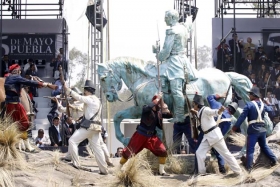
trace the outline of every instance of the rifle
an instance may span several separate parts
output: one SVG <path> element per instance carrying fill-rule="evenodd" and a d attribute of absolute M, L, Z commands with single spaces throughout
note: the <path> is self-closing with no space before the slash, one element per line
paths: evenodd
<path fill-rule="evenodd" d="M 66 93 L 64 89 L 62 89 L 62 93 L 64 98 L 66 102 L 66 112 L 67 116 L 70 116 L 69 103 L 69 101 L 68 101 Z M 62 68 L 60 68 L 59 71 L 60 71 L 60 75 L 62 80 L 62 83 L 65 84 L 65 82 Z"/>
<path fill-rule="evenodd" d="M 62 91 L 62 95 L 64 96 L 66 103 L 66 112 L 67 116 L 70 116 L 69 102 L 68 101 L 65 89 L 64 88 L 63 86 Z M 62 113 L 62 134 L 61 132 L 62 136 L 62 145 L 66 145 L 65 142 L 66 140 L 65 135 L 64 124 L 65 118 L 64 120 L 64 116 Z M 64 76 L 62 68 L 59 68 L 61 78 L 61 82 L 62 82 L 64 86 L 65 83 Z"/>
<path fill-rule="evenodd" d="M 191 111 L 191 107 L 189 99 L 186 94 L 186 99 L 189 113 L 191 126 L 191 130 L 192 138 L 194 139 L 198 139 L 198 130 L 197 128 L 198 118 L 196 114 L 192 114 Z"/>
<path fill-rule="evenodd" d="M 43 98 L 53 99 L 57 98 L 55 99 L 61 100 L 65 100 L 65 98 L 59 98 L 48 96 L 43 96 Z M 69 97 L 68 96 L 67 100 L 71 100 L 73 98 Z"/>

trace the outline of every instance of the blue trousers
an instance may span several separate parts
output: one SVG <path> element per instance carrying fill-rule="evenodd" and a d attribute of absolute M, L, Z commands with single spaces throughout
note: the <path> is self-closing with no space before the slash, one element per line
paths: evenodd
<path fill-rule="evenodd" d="M 175 148 L 177 151 L 178 154 L 180 151 L 180 144 L 177 143 L 180 143 L 182 139 L 182 136 L 184 133 L 188 141 L 190 150 L 190 153 L 195 153 L 196 148 L 197 144 L 192 137 L 191 130 L 191 125 L 189 120 L 189 116 L 188 118 L 187 116 L 184 123 L 174 123 L 173 136 L 173 141 L 175 144 L 176 145 Z"/>
<path fill-rule="evenodd" d="M 247 139 L 247 144 L 246 161 L 246 169 L 248 170 L 252 169 L 253 164 L 254 148 L 256 143 L 258 142 L 259 145 L 261 150 L 271 161 L 272 162 L 276 162 L 277 160 L 276 156 L 273 153 L 266 143 L 266 132 L 260 132 L 262 133 L 248 134 Z"/>

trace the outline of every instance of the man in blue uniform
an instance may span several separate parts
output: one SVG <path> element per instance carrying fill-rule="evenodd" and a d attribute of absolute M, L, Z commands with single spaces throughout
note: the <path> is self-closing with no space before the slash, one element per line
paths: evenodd
<path fill-rule="evenodd" d="M 264 104 L 260 98 L 260 91 L 258 87 L 254 87 L 247 93 L 249 93 L 249 97 L 251 102 L 248 102 L 244 108 L 242 113 L 239 117 L 237 121 L 232 129 L 234 131 L 239 128 L 242 123 L 245 119 L 247 116 L 248 118 L 247 140 L 246 163 L 246 169 L 251 172 L 253 165 L 253 160 L 255 143 L 256 145 L 257 141 L 259 145 L 261 150 L 271 161 L 271 166 L 273 166 L 277 164 L 277 159 L 276 157 L 266 143 L 266 131 L 264 121 L 264 113 L 269 111 L 270 109 L 266 106 Z"/>
<path fill-rule="evenodd" d="M 33 150 L 28 141 L 27 132 L 26 130 L 29 128 L 30 124 L 25 110 L 23 106 L 20 102 L 21 91 L 22 85 L 32 86 L 40 88 L 44 87 L 48 87 L 52 89 L 53 89 L 57 88 L 55 86 L 48 83 L 38 81 L 34 81 L 26 79 L 20 76 L 21 70 L 20 71 L 20 66 L 17 64 L 15 64 L 9 67 L 9 69 L 10 75 L 6 77 L 4 85 L 5 92 L 6 98 L 5 97 L 6 109 L 6 114 L 11 116 L 13 120 L 18 122 L 18 127 L 22 134 L 21 137 L 24 141 L 26 148 L 30 150 L 28 151 L 33 151 Z"/>
<path fill-rule="evenodd" d="M 195 140 L 195 139 L 192 138 L 192 132 L 190 118 L 191 117 L 187 116 L 186 117 L 184 122 L 180 122 L 174 123 L 173 130 L 173 141 L 175 146 L 174 149 L 177 153 L 178 155 L 180 152 L 180 144 L 182 140 L 182 135 L 184 134 L 186 137 L 188 141 L 189 147 L 189 152 L 191 153 L 195 153 L 196 148 L 197 144 Z"/>

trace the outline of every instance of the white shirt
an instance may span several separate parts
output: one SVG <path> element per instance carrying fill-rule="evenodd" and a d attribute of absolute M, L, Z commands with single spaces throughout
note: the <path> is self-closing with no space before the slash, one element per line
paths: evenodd
<path fill-rule="evenodd" d="M 203 131 L 206 131 L 215 126 L 216 126 L 216 122 L 213 118 L 218 116 L 218 110 L 214 110 L 208 107 L 204 107 L 200 109 L 198 113 L 198 117 L 199 117 L 202 110 L 203 110 L 201 117 L 201 127 Z M 221 131 L 219 127 L 216 128 L 210 132 L 204 135 L 202 142 L 206 141 L 207 140 L 211 147 L 213 145 L 223 138 L 222 132 Z"/>
<path fill-rule="evenodd" d="M 56 129 L 58 133 L 58 140 L 59 142 L 62 141 L 60 133 L 60 130 L 59 125 L 55 126 L 54 124 L 54 126 Z"/>
<path fill-rule="evenodd" d="M 30 64 L 28 63 L 26 63 L 24 67 L 24 72 L 25 72 L 30 68 Z M 38 70 L 36 64 L 35 67 L 35 72 L 39 71 Z"/>
<path fill-rule="evenodd" d="M 91 119 L 99 109 L 100 106 L 100 112 L 98 112 L 98 114 L 93 120 L 97 121 L 101 121 L 101 110 L 102 108 L 100 100 L 94 95 L 84 96 L 82 96 L 77 93 L 73 91 L 72 91 L 70 96 L 71 96 L 77 100 L 83 103 L 84 103 L 84 108 L 83 113 L 86 119 Z M 72 89 L 68 88 L 66 90 L 67 95 L 69 95 L 71 90 Z"/>
<path fill-rule="evenodd" d="M 45 136 L 42 137 L 44 138 L 39 138 L 38 135 L 35 139 L 35 144 L 37 141 L 42 142 L 41 146 L 40 144 L 37 144 L 38 147 L 41 147 L 50 146 L 51 143 L 49 138 Z"/>
<path fill-rule="evenodd" d="M 79 101 L 75 101 L 70 105 L 75 109 L 73 109 L 69 107 L 70 113 L 73 119 L 77 120 L 79 117 L 83 116 L 83 112 L 84 114 L 83 109 L 84 103 L 83 103 Z M 66 107 L 63 107 L 59 102 L 58 107 L 59 112 L 66 112 Z"/>

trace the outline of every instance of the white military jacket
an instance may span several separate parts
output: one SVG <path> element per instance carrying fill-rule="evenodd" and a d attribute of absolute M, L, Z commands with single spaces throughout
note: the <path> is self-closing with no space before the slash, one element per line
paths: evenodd
<path fill-rule="evenodd" d="M 90 120 L 96 113 L 97 112 L 98 112 L 97 116 L 93 119 L 91 120 L 96 121 L 100 121 L 101 123 L 101 112 L 102 108 L 100 100 L 94 95 L 86 96 L 82 96 L 77 93 L 73 91 L 69 88 L 67 88 L 66 93 L 74 98 L 79 101 L 85 104 L 84 105 L 83 113 L 86 119 Z M 92 124 L 89 129 L 90 130 L 96 130 L 101 131 L 101 125 L 99 125 L 98 125 L 98 129 Z M 71 95 L 70 92 L 70 90 L 71 91 Z M 99 108 L 99 106 L 100 107 L 100 111 Z M 100 130 L 99 127 L 99 126 L 100 126 Z M 98 111 L 99 110 L 99 113 Z"/>
<path fill-rule="evenodd" d="M 199 117 L 202 110 L 201 121 L 201 127 L 204 132 L 215 126 L 216 126 L 216 122 L 213 118 L 218 116 L 218 110 L 216 109 L 212 109 L 208 107 L 203 107 L 199 110 L 198 115 Z M 221 131 L 219 127 L 218 127 L 206 134 L 204 134 L 202 141 L 203 142 L 207 140 L 211 147 L 213 145 L 223 138 L 222 132 Z"/>

